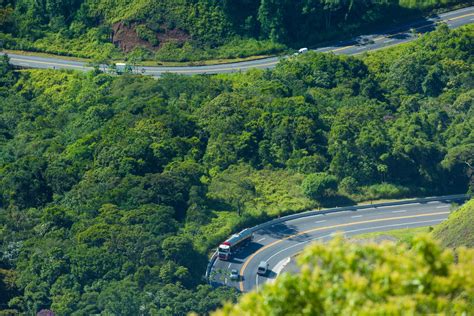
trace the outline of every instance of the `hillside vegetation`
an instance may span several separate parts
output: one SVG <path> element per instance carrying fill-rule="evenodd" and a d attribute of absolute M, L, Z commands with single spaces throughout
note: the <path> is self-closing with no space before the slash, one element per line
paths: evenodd
<path fill-rule="evenodd" d="M 448 220 L 436 226 L 432 233 L 436 239 L 440 240 L 442 245 L 446 247 L 455 248 L 463 246 L 474 248 L 474 199 L 472 199 L 449 216 Z"/>
<path fill-rule="evenodd" d="M 295 275 L 283 274 L 272 284 L 266 285 L 257 292 L 246 293 L 236 305 L 227 304 L 223 309 L 211 314 L 215 316 L 232 315 L 349 315 L 413 315 L 444 314 L 467 315 L 474 309 L 474 249 L 462 249 L 458 251 L 444 250 L 435 242 L 426 235 L 420 235 L 414 239 L 412 245 L 385 242 L 381 244 L 363 244 L 346 243 L 341 239 L 336 239 L 326 244 L 318 243 L 308 247 L 300 256 L 299 261 L 301 272 Z"/>
<path fill-rule="evenodd" d="M 359 58 L 310 53 L 283 61 L 273 70 L 209 76 L 187 76 L 167 75 L 160 79 L 133 75 L 113 76 L 98 72 L 81 73 L 70 71 L 32 70 L 15 72 L 3 56 L 0 66 L 0 308 L 20 314 L 34 314 L 43 309 L 52 309 L 57 315 L 182 315 L 192 311 L 203 313 L 216 309 L 225 300 L 235 301 L 238 293 L 228 288 L 211 289 L 203 279 L 209 252 L 232 232 L 281 214 L 316 207 L 379 198 L 466 192 L 472 184 L 474 125 L 474 25 L 453 30 L 443 27 L 409 45 Z M 432 281 L 423 279 L 409 286 L 407 295 Z M 453 265 L 443 255 L 443 267 Z M 451 303 L 463 308 L 460 300 Z M 415 266 L 408 261 L 409 272 Z"/>
<path fill-rule="evenodd" d="M 221 1 L 205 0 L 122 0 L 118 1 L 102 0 L 75 0 L 61 1 L 8 0 L 0 2 L 0 43 L 5 48 L 39 51 L 104 60 L 114 58 L 123 58 L 124 54 L 133 51 L 129 59 L 155 59 L 159 61 L 192 61 L 216 58 L 231 58 L 258 55 L 272 54 L 285 50 L 287 46 L 310 45 L 344 36 L 351 36 L 365 29 L 376 28 L 378 32 L 382 26 L 400 22 L 437 9 L 470 4 L 469 0 L 390 0 L 382 1 L 328 0 L 225 0 Z"/>

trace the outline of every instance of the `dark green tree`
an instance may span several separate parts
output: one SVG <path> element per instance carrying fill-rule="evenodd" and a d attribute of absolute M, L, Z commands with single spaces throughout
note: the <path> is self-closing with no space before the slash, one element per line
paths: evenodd
<path fill-rule="evenodd" d="M 307 176 L 302 183 L 302 187 L 304 194 L 313 199 L 314 200 L 319 200 L 323 199 L 327 197 L 337 190 L 337 177 L 333 176 L 326 173 L 315 173 Z"/>

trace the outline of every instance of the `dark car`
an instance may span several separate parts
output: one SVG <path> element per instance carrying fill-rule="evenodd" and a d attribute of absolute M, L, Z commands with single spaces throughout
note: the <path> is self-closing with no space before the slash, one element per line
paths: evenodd
<path fill-rule="evenodd" d="M 360 46 L 362 46 L 370 44 L 374 44 L 374 40 L 371 38 L 367 37 L 363 36 L 365 37 L 360 37 L 357 41 L 357 45 Z"/>

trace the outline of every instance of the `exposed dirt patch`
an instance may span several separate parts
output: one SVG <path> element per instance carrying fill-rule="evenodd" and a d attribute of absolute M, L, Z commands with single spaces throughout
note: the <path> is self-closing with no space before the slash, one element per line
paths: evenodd
<path fill-rule="evenodd" d="M 140 46 L 148 48 L 152 48 L 152 45 L 150 43 L 139 38 L 135 30 L 135 26 L 127 26 L 122 22 L 118 22 L 113 25 L 112 42 L 117 46 L 124 52 L 130 52 L 134 47 Z"/>
<path fill-rule="evenodd" d="M 191 36 L 185 32 L 181 30 L 177 29 L 169 29 L 165 28 L 163 32 L 157 33 L 157 37 L 160 42 L 160 48 L 163 43 L 165 43 L 171 41 L 177 42 L 179 43 L 183 43 L 190 40 Z"/>
<path fill-rule="evenodd" d="M 139 24 L 135 23 L 128 25 L 122 22 L 118 22 L 113 25 L 112 42 L 123 51 L 127 53 L 139 46 L 144 47 L 150 50 L 155 51 L 159 50 L 164 43 L 172 41 L 180 43 L 183 43 L 191 39 L 190 35 L 183 31 L 178 29 L 168 29 L 165 25 L 160 31 L 155 33 L 155 35 L 159 43 L 158 45 L 153 45 L 148 41 L 141 39 L 137 34 L 136 28 Z"/>

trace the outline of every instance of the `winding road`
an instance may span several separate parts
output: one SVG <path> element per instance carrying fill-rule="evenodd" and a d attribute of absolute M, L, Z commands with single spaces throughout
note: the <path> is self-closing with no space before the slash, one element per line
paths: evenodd
<path fill-rule="evenodd" d="M 428 202 L 404 201 L 396 204 L 381 206 L 355 206 L 349 210 L 317 214 L 289 220 L 271 225 L 255 231 L 253 241 L 234 256 L 228 261 L 222 261 L 217 259 L 211 268 L 210 277 L 211 284 L 215 286 L 225 285 L 234 287 L 243 292 L 261 287 L 264 283 L 273 281 L 286 268 L 294 269 L 289 263 L 295 255 L 303 250 L 312 241 L 325 241 L 333 237 L 337 232 L 349 237 L 361 233 L 386 231 L 396 229 L 436 225 L 446 219 L 452 210 L 451 202 L 458 201 L 465 199 L 453 196 L 432 199 Z M 258 264 L 262 261 L 268 261 L 271 271 L 263 277 L 256 274 Z M 231 269 L 237 269 L 240 274 L 240 281 L 231 281 L 229 277 Z"/>
<path fill-rule="evenodd" d="M 435 28 L 437 23 L 444 22 L 451 28 L 459 27 L 474 22 L 474 6 L 469 7 L 445 13 L 422 20 L 415 21 L 405 25 L 373 34 L 360 36 L 349 41 L 342 41 L 329 46 L 316 49 L 314 51 L 338 54 L 355 55 L 384 48 L 411 41 L 415 39 L 421 34 L 429 32 Z M 284 56 L 280 57 L 273 57 L 250 61 L 217 65 L 176 67 L 140 67 L 138 72 L 143 74 L 158 77 L 164 73 L 174 73 L 190 75 L 197 74 L 208 74 L 225 73 L 243 71 L 253 68 L 266 69 L 273 68 L 283 58 L 287 58 L 290 56 Z M 31 55 L 22 55 L 9 53 L 11 63 L 19 67 L 32 68 L 38 68 L 71 69 L 83 71 L 88 71 L 93 69 L 84 62 L 48 57 L 42 57 Z"/>

